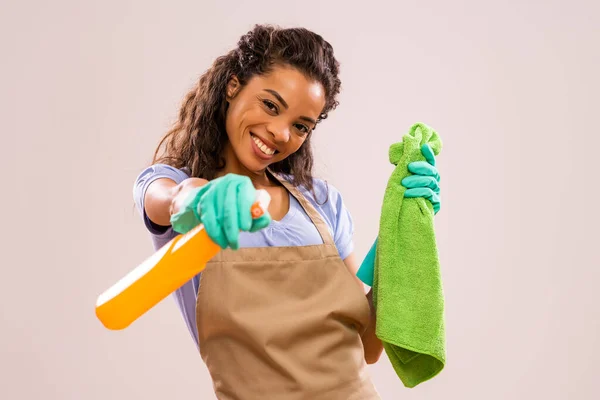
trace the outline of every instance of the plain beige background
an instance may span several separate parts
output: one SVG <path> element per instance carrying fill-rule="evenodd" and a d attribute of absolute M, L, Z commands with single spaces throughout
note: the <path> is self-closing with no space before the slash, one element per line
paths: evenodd
<path fill-rule="evenodd" d="M 0 14 L 0 116 L 2 136 L 2 232 L 0 348 L 0 399 L 211 399 L 211 382 L 172 298 L 168 298 L 123 332 L 107 331 L 93 315 L 96 297 L 151 253 L 151 244 L 132 202 L 132 185 L 137 174 L 147 165 L 157 142 L 175 116 L 184 93 L 217 56 L 229 50 L 255 22 L 312 28 L 331 42 L 342 65 L 343 91 L 339 107 L 317 132 L 315 147 L 319 175 L 340 189 L 356 223 L 356 254 L 362 259 L 376 234 L 380 204 L 391 169 L 386 151 L 418 120 L 435 127 L 445 144 L 437 163 L 442 177 L 442 210 L 435 218 L 446 298 L 448 366 L 439 376 L 413 389 L 404 389 L 385 356 L 369 369 L 383 399 L 599 399 L 600 326 L 598 284 L 600 277 L 597 150 L 599 146 L 600 33 L 598 1 L 579 1 L 331 2 L 111 1 L 3 2 Z"/>

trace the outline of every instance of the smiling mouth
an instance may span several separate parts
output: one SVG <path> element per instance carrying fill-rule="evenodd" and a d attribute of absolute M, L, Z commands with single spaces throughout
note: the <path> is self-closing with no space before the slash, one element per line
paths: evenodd
<path fill-rule="evenodd" d="M 252 133 L 250 133 L 252 139 L 262 153 L 268 156 L 271 156 L 275 154 L 279 153 L 279 151 L 270 147 L 266 144 L 259 138 Z"/>

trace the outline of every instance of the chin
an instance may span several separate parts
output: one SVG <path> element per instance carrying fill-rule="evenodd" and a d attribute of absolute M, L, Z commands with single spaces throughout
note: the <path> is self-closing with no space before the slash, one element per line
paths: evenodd
<path fill-rule="evenodd" d="M 260 173 L 264 171 L 273 162 L 267 161 L 260 161 L 256 159 L 253 155 L 249 155 L 246 159 L 240 160 L 240 162 L 244 168 L 250 172 L 255 173 Z"/>

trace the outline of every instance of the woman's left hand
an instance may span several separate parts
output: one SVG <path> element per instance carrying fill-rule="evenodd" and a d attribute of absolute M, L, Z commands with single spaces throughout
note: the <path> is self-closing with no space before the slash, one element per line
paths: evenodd
<path fill-rule="evenodd" d="M 425 144 L 421 146 L 421 151 L 427 161 L 419 161 L 408 163 L 408 170 L 414 174 L 403 179 L 401 185 L 407 188 L 404 195 L 405 198 L 413 198 L 420 197 L 425 198 L 432 203 L 435 215 L 440 210 L 441 206 L 439 180 L 440 182 L 440 176 L 435 165 L 436 162 L 434 153 L 429 144 Z"/>
<path fill-rule="evenodd" d="M 440 188 L 439 186 L 440 176 L 435 165 L 435 156 L 432 149 L 427 143 L 421 147 L 421 151 L 427 161 L 417 161 L 408 164 L 408 169 L 413 175 L 407 177 L 402 180 L 401 185 L 407 188 L 404 195 L 405 198 L 413 198 L 422 197 L 428 200 L 432 203 L 435 215 L 439 211 L 441 206 L 440 197 Z M 377 243 L 377 237 L 363 260 L 357 273 L 358 278 L 367 285 L 373 286 L 374 266 Z"/>

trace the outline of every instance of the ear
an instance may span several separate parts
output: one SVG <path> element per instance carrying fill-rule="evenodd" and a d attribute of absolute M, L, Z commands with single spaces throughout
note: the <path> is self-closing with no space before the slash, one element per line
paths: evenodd
<path fill-rule="evenodd" d="M 239 90 L 241 86 L 237 76 L 233 75 L 232 76 L 227 84 L 226 95 L 227 101 L 229 101 L 235 97 Z"/>

